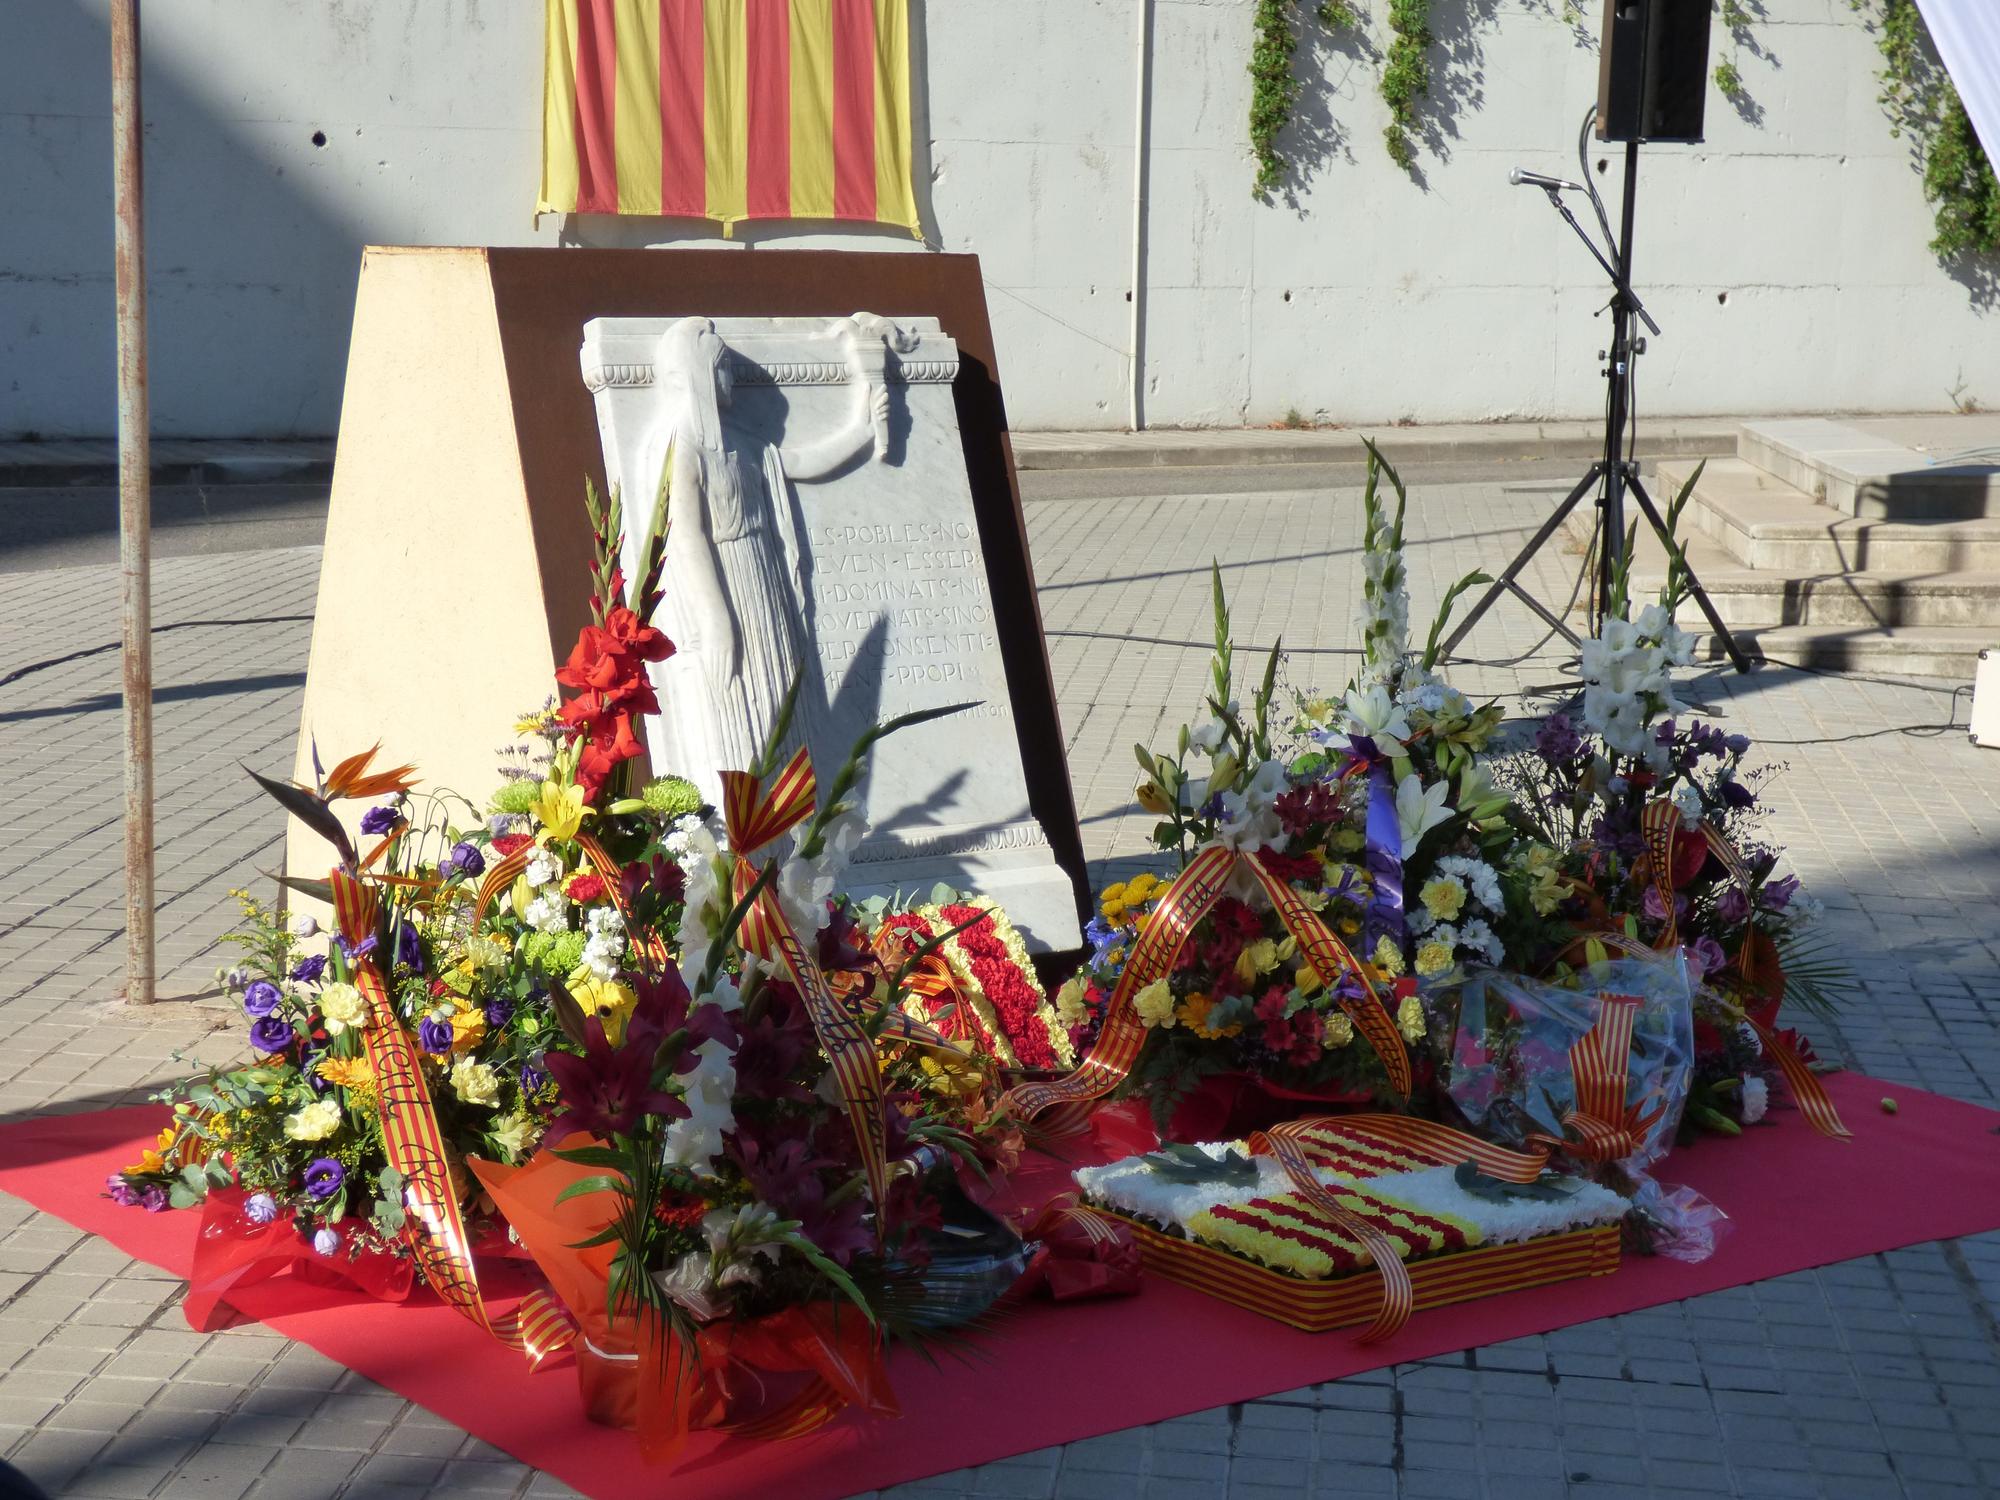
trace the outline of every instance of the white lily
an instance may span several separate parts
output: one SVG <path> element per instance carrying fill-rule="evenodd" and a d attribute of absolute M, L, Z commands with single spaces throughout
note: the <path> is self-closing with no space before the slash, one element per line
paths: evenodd
<path fill-rule="evenodd" d="M 1403 778 L 1398 785 L 1396 799 L 1402 847 L 1406 855 L 1413 851 L 1418 843 L 1427 832 L 1449 820 L 1453 813 L 1446 805 L 1449 792 L 1448 784 L 1441 781 L 1425 787 L 1417 775 L 1413 773 Z"/>

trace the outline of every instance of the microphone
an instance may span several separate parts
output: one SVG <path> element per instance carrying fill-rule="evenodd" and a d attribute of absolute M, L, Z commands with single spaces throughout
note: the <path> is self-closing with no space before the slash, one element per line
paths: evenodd
<path fill-rule="evenodd" d="M 1584 185 L 1575 182 L 1525 170 L 1516 166 L 1508 173 L 1511 186 L 1530 185 L 1550 191 L 1584 191 Z"/>

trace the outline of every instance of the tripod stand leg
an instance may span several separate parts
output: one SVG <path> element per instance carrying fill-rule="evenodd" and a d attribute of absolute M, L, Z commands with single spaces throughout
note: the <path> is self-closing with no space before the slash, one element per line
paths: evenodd
<path fill-rule="evenodd" d="M 1594 489 L 1606 470 L 1601 462 L 1595 463 L 1524 547 L 1498 579 L 1491 584 L 1445 642 L 1442 655 L 1450 656 L 1476 623 L 1503 593 L 1512 591 L 1534 604 L 1515 581 L 1518 575 L 1560 526 L 1582 498 Z M 1537 607 L 1535 612 L 1553 624 L 1574 643 L 1577 637 L 1547 610 Z"/>
<path fill-rule="evenodd" d="M 1687 575 L 1689 589 L 1736 671 L 1746 675 L 1751 669 L 1751 663 L 1737 644 L 1730 630 L 1722 621 L 1692 567 L 1688 564 Z M 1637 474 L 1633 473 L 1626 479 L 1626 489 L 1634 496 L 1655 532 L 1671 553 L 1677 544 Z"/>

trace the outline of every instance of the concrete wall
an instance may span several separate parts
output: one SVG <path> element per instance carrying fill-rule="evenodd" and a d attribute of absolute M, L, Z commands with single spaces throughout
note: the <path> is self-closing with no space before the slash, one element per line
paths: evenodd
<path fill-rule="evenodd" d="M 1592 415 L 1601 408 L 1602 289 L 1594 266 L 1536 192 L 1506 185 L 1513 163 L 1574 176 L 1574 132 L 1595 90 L 1594 26 L 1566 24 L 1560 0 L 1435 0 L 1431 134 L 1416 183 L 1386 160 L 1376 85 L 1383 2 L 1368 38 L 1330 39 L 1309 25 L 1299 65 L 1309 84 L 1290 146 L 1304 169 L 1290 202 L 1254 203 L 1246 138 L 1250 0 L 1157 0 L 1144 350 L 1146 419 L 1154 425 L 1268 423 L 1289 410 L 1349 422 Z M 161 432 L 184 435 L 316 434 L 334 430 L 358 252 L 362 243 L 713 243 L 703 225 L 606 219 L 530 222 L 539 157 L 541 0 L 175 0 L 145 10 L 154 413 Z M 1919 180 L 1876 103 L 1874 42 L 1845 0 L 1766 0 L 1756 52 L 1740 53 L 1753 121 L 1711 92 L 1705 146 L 1648 148 L 1642 180 L 1636 278 L 1665 331 L 1639 369 L 1641 411 L 1662 415 L 1941 408 L 1954 385 L 1968 398 L 2000 402 L 2000 344 L 1980 282 L 1936 265 Z M 1123 426 L 1128 404 L 1135 0 L 909 0 L 917 19 L 920 188 L 935 241 L 982 255 L 1016 426 Z M 114 427 L 106 0 L 8 0 L 0 11 L 0 435 L 106 434 Z M 751 227 L 745 253 L 830 245 L 923 249 L 893 232 L 802 233 Z"/>

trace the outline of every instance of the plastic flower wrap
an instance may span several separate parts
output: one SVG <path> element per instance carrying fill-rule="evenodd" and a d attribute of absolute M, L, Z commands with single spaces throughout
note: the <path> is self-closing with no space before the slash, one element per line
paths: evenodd
<path fill-rule="evenodd" d="M 1565 1120 L 1580 1105 L 1572 1051 L 1599 1021 L 1602 995 L 1633 996 L 1640 1002 L 1632 1029 L 1624 1103 L 1631 1121 L 1644 1123 L 1635 1148 L 1617 1163 L 1627 1174 L 1639 1174 L 1671 1148 L 1689 1092 L 1694 1064 L 1692 989 L 1686 963 L 1623 958 L 1592 965 L 1577 975 L 1574 988 L 1495 970 L 1473 970 L 1457 988 L 1458 1016 L 1442 1084 L 1445 1097 L 1474 1131 L 1519 1148 L 1538 1136 L 1560 1141 L 1566 1138 Z"/>

